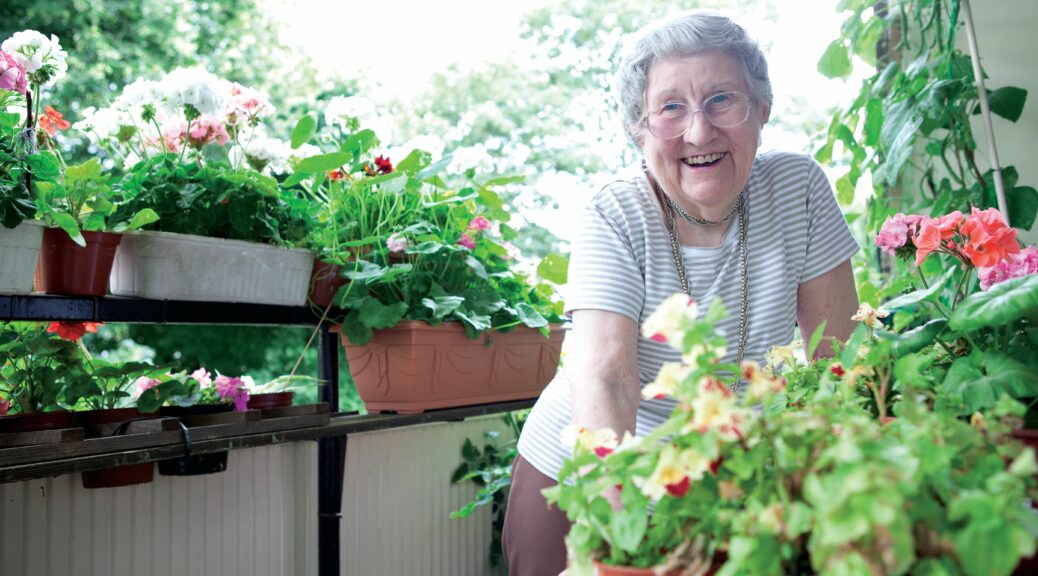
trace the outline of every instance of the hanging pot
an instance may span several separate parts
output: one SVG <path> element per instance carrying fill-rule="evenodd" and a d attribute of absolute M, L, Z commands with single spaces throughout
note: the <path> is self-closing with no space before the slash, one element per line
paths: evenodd
<path fill-rule="evenodd" d="M 105 232 L 81 232 L 87 244 L 82 248 L 71 240 L 66 232 L 59 228 L 48 228 L 44 230 L 41 250 L 36 273 L 36 290 L 52 294 L 91 296 L 103 296 L 107 291 L 108 283 L 117 248 L 122 238 L 120 234 Z"/>
<path fill-rule="evenodd" d="M 204 404 L 186 407 L 170 406 L 161 407 L 159 411 L 160 416 L 181 418 L 181 427 L 189 455 L 182 457 L 158 462 L 158 470 L 161 475 L 174 476 L 184 476 L 208 474 L 221 472 L 227 470 L 228 451 L 223 451 L 199 454 L 190 454 L 190 427 L 183 422 L 192 417 L 233 411 L 233 405 L 227 404 Z"/>
<path fill-rule="evenodd" d="M 310 283 L 309 301 L 322 308 L 329 306 L 338 289 L 346 283 L 346 279 L 340 276 L 341 265 L 315 260 L 313 266 Z"/>
<path fill-rule="evenodd" d="M 149 462 L 119 466 L 98 470 L 84 471 L 81 475 L 81 481 L 84 488 L 91 489 L 125 486 L 152 482 L 154 477 L 154 462 Z M 76 422 L 85 428 L 86 438 L 95 438 L 100 437 L 96 432 L 96 427 L 106 424 L 120 423 L 110 435 L 116 436 L 125 434 L 131 422 L 145 418 L 158 416 L 155 414 L 143 414 L 135 408 L 121 408 L 108 410 L 95 410 L 75 413 Z"/>

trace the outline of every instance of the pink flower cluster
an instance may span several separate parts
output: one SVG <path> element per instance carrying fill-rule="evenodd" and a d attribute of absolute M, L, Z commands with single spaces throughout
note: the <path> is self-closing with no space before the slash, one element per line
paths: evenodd
<path fill-rule="evenodd" d="M 27 89 L 27 78 L 24 66 L 15 58 L 10 54 L 0 50 L 0 89 L 10 90 L 24 94 Z"/>
<path fill-rule="evenodd" d="M 243 380 L 239 377 L 230 378 L 219 374 L 214 381 L 215 389 L 220 398 L 224 400 L 229 400 L 233 402 L 236 410 L 242 411 L 247 409 L 249 396 L 249 392 Z"/>
<path fill-rule="evenodd" d="M 8 399 L 0 399 L 0 416 L 5 416 L 9 410 L 12 402 Z"/>
<path fill-rule="evenodd" d="M 1020 252 L 1008 255 L 1005 259 L 990 267 L 978 267 L 978 273 L 981 289 L 986 291 L 993 285 L 1015 278 L 1033 274 L 1038 272 L 1038 249 L 1034 246 L 1028 246 Z"/>
<path fill-rule="evenodd" d="M 919 215 L 906 215 L 899 213 L 885 221 L 876 240 L 878 246 L 889 254 L 910 258 L 913 253 L 916 266 L 921 265 L 930 254 L 935 252 L 949 254 L 966 265 L 978 268 L 982 289 L 986 290 L 999 282 L 1033 273 L 1038 269 L 1038 258 L 1032 246 L 1022 253 L 1017 237 L 1017 230 L 1009 226 L 995 207 L 983 210 L 974 207 L 968 216 L 958 211 L 942 216 L 931 218 Z"/>
<path fill-rule="evenodd" d="M 191 122 L 190 130 L 188 132 L 189 141 L 190 145 L 197 149 L 200 149 L 207 144 L 214 143 L 221 145 L 227 144 L 231 139 L 223 123 L 211 116 L 203 114 Z"/>
<path fill-rule="evenodd" d="M 236 126 L 243 122 L 255 127 L 260 118 L 271 114 L 275 111 L 273 106 L 262 93 L 257 90 L 232 82 L 230 86 L 230 94 L 223 110 L 227 125 Z"/>

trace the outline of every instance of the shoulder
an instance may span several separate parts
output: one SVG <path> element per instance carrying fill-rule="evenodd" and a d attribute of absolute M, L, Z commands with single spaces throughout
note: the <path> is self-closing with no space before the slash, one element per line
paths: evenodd
<path fill-rule="evenodd" d="M 820 165 L 810 156 L 805 154 L 774 150 L 762 153 L 756 157 L 753 168 L 753 176 L 758 178 L 771 180 L 777 177 L 789 179 L 811 179 L 816 174 L 823 174 Z"/>
<path fill-rule="evenodd" d="M 658 209 L 656 202 L 643 177 L 636 177 L 629 180 L 616 180 L 606 185 L 589 200 L 585 207 L 585 217 L 606 220 L 612 226 L 628 233 L 642 234 L 647 226 L 647 222 Z"/>

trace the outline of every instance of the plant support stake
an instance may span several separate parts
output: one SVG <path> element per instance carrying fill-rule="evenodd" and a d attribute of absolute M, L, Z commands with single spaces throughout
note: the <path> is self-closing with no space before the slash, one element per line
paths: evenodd
<path fill-rule="evenodd" d="M 982 117 L 985 126 L 989 147 L 990 159 L 992 166 L 998 208 L 1006 223 L 1010 223 L 1005 196 L 1001 170 L 993 130 L 987 92 L 985 87 L 971 9 L 969 0 L 961 0 L 961 7 L 966 28 L 968 42 L 981 109 Z"/>

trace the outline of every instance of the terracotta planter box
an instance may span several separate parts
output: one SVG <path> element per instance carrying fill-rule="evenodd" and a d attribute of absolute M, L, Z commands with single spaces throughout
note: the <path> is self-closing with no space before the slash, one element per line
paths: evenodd
<path fill-rule="evenodd" d="M 546 339 L 539 331 L 523 327 L 504 333 L 495 332 L 485 333 L 475 340 L 468 339 L 459 323 L 445 323 L 434 327 L 422 322 L 403 322 L 390 329 L 376 331 L 374 338 L 365 346 L 351 345 L 345 335 L 341 336 L 356 387 L 369 412 L 416 413 L 432 409 L 533 398 L 537 397 L 554 376 L 558 365 L 564 333 L 562 327 L 553 327 L 550 337 Z"/>
<path fill-rule="evenodd" d="M 66 232 L 59 228 L 46 228 L 43 233 L 42 245 L 36 273 L 36 290 L 52 294 L 91 296 L 103 296 L 107 291 L 109 279 L 117 249 L 122 239 L 120 234 L 105 232 L 81 232 L 86 242 L 86 247 L 80 247 L 71 240 Z"/>
<path fill-rule="evenodd" d="M 84 488 L 93 489 L 126 486 L 153 482 L 155 466 L 153 462 L 144 462 L 96 470 L 84 471 L 81 475 L 81 481 Z M 99 427 L 109 424 L 118 424 L 112 435 L 124 434 L 126 429 L 124 423 L 133 420 L 158 417 L 156 413 L 144 414 L 133 408 L 121 408 L 108 410 L 95 410 L 75 413 L 77 424 L 83 426 L 87 432 L 86 438 L 95 438 Z"/>

